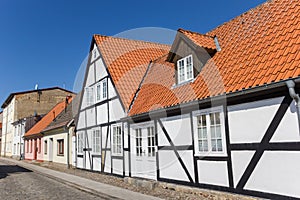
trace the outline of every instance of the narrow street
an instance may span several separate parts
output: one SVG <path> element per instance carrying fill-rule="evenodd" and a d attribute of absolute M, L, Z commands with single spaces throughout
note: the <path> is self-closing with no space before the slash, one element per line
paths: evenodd
<path fill-rule="evenodd" d="M 0 199 L 6 200 L 13 199 L 57 199 L 55 200 L 62 199 L 102 199 L 102 198 L 77 189 L 64 184 L 35 172 L 26 169 L 15 165 L 6 161 L 0 160 Z"/>

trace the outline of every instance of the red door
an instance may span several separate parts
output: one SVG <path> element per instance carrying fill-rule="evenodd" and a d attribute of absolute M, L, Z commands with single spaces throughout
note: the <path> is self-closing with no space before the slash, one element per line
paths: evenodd
<path fill-rule="evenodd" d="M 34 140 L 33 151 L 33 160 L 37 160 L 37 139 Z"/>

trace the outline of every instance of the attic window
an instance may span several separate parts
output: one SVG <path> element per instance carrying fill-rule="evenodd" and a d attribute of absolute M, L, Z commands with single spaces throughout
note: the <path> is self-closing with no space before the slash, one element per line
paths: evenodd
<path fill-rule="evenodd" d="M 193 60 L 192 55 L 189 55 L 177 61 L 177 66 L 178 80 L 178 84 L 191 80 L 194 78 L 193 65 Z"/>

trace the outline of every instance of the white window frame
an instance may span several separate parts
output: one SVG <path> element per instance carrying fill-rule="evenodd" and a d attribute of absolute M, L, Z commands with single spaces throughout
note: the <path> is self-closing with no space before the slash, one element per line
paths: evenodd
<path fill-rule="evenodd" d="M 92 152 L 93 154 L 97 154 L 97 155 L 101 154 L 101 129 L 99 128 L 94 128 L 92 134 Z M 97 144 L 96 142 L 98 141 L 99 143 Z M 96 135 L 99 134 L 98 136 Z"/>
<path fill-rule="evenodd" d="M 95 85 L 95 100 L 97 103 L 107 99 L 108 95 L 107 78 L 105 78 L 99 82 Z M 104 85 L 105 83 L 105 87 Z"/>
<path fill-rule="evenodd" d="M 83 154 L 84 142 L 85 142 L 84 139 L 85 139 L 84 136 L 84 132 L 78 132 L 77 137 L 77 150 L 78 154 L 82 154 L 81 155 Z"/>
<path fill-rule="evenodd" d="M 194 142 L 195 156 L 227 156 L 226 138 L 225 129 L 225 121 L 223 108 L 220 106 L 218 107 L 201 110 L 195 111 L 193 113 L 193 120 L 194 138 Z M 211 141 L 211 133 L 210 120 L 208 120 L 209 116 L 212 113 L 220 113 L 221 132 L 222 142 L 222 151 L 212 151 L 211 148 L 212 148 Z M 198 128 L 197 117 L 201 115 L 206 115 L 206 120 L 208 147 L 208 151 L 199 151 L 198 136 Z"/>
<path fill-rule="evenodd" d="M 122 129 L 122 125 L 120 124 L 114 124 L 116 125 L 112 125 L 111 140 L 111 147 L 112 155 L 117 156 L 122 156 L 123 154 L 123 142 Z M 118 127 L 120 129 L 120 133 L 119 138 L 117 134 L 115 137 L 115 131 Z M 120 152 L 116 150 L 119 149 L 120 149 Z M 120 143 L 117 142 L 119 141 Z"/>
<path fill-rule="evenodd" d="M 183 58 L 178 60 L 177 63 L 177 76 L 178 84 L 180 84 L 186 82 L 187 82 L 194 79 L 194 74 L 193 63 L 193 59 L 192 55 L 189 55 Z M 187 62 L 190 57 L 191 61 L 191 65 L 192 69 L 191 72 L 191 76 L 192 77 L 188 78 L 188 71 L 187 71 L 188 69 Z M 183 68 L 181 71 L 180 68 L 180 63 L 182 63 L 183 61 Z M 181 77 L 182 71 L 183 69 L 183 75 L 184 77 L 182 81 L 181 78 Z"/>

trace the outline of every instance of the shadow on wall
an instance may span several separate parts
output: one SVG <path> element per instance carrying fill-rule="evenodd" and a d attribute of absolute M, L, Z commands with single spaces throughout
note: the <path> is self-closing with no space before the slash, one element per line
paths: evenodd
<path fill-rule="evenodd" d="M 21 167 L 16 165 L 0 165 L 0 179 L 6 178 L 6 177 L 10 175 L 8 174 L 19 173 L 28 172 L 32 172 L 32 171 Z"/>

